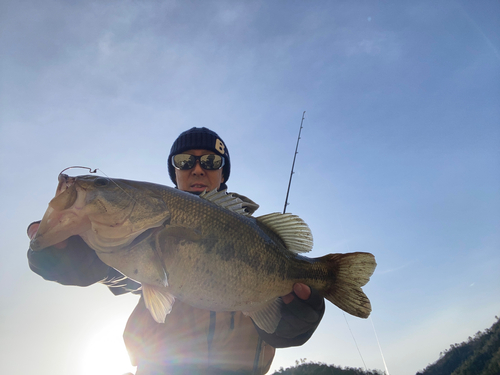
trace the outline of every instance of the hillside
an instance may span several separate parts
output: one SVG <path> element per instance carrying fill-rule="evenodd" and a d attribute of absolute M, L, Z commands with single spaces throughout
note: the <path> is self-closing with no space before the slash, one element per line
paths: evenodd
<path fill-rule="evenodd" d="M 500 319 L 496 317 L 497 321 L 488 329 L 483 332 L 477 332 L 473 337 L 469 337 L 467 341 L 460 344 L 451 345 L 449 349 L 440 354 L 440 358 L 434 363 L 429 365 L 422 371 L 415 375 L 440 375 L 444 374 L 457 375 L 500 375 Z"/>

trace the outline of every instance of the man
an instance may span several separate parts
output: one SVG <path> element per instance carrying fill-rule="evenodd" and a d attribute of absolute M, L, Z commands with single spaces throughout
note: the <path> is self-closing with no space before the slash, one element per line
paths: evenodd
<path fill-rule="evenodd" d="M 145 305 L 142 297 L 129 319 L 123 336 L 133 365 L 137 366 L 137 375 L 190 374 L 264 374 L 269 370 L 276 348 L 301 345 L 309 339 L 321 320 L 324 312 L 324 300 L 317 292 L 302 284 L 295 284 L 292 293 L 282 297 L 284 303 L 281 320 L 275 333 L 269 334 L 259 329 L 250 318 L 239 312 L 215 312 L 197 309 L 177 300 L 164 324 L 155 322 Z M 193 128 L 182 133 L 173 144 L 168 159 L 168 169 L 170 177 L 178 189 L 194 194 L 215 189 L 222 190 L 227 189 L 226 183 L 230 175 L 230 159 L 227 146 L 216 133 L 206 128 Z M 29 268 L 46 279 L 68 285 L 86 286 L 98 282 L 105 283 L 115 295 L 129 292 L 140 293 L 140 284 L 123 276 L 117 271 L 103 263 L 92 249 L 87 246 L 79 236 L 73 236 L 64 242 L 37 252 L 28 249 Z M 244 207 L 250 214 L 259 207 L 247 197 L 232 193 L 244 201 Z M 28 234 L 31 238 L 35 235 L 39 221 L 28 226 Z"/>

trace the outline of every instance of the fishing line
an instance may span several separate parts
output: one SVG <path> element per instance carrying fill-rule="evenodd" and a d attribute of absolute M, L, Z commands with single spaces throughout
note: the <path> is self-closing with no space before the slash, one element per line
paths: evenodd
<path fill-rule="evenodd" d="M 356 347 L 359 354 L 363 363 L 366 372 L 367 371 L 368 371 L 362 355 L 357 343 L 357 342 L 351 329 L 347 320 L 345 312 L 342 311 L 344 316 L 344 318 L 350 332 Z"/>
<path fill-rule="evenodd" d="M 385 360 L 380 343 L 378 337 L 373 321 L 370 314 L 370 321 L 372 325 L 375 335 L 377 342 L 381 355 L 385 370 L 386 375 L 390 375 Z M 351 330 L 346 317 L 345 312 L 343 312 L 345 320 L 353 339 L 355 343 L 357 349 L 362 361 L 365 366 L 365 370 L 367 371 L 367 369 L 364 361 L 360 351 L 353 333 Z M 344 227 L 341 220 L 339 220 L 339 225 L 344 238 L 346 238 Z M 349 247 L 349 242 L 346 242 L 348 252 L 351 252 L 350 245 Z"/>
<path fill-rule="evenodd" d="M 344 311 L 342 311 L 344 316 L 345 321 L 347 325 L 352 337 L 358 352 L 365 368 L 365 371 L 368 371 L 362 355 L 354 335 L 351 329 L 347 320 L 346 315 Z M 339 225 L 344 238 L 346 238 L 346 236 L 344 228 L 342 224 L 341 220 L 339 220 Z M 348 252 L 350 253 L 351 252 L 350 247 L 348 241 L 346 243 Z"/>
<path fill-rule="evenodd" d="M 93 174 L 97 173 L 97 171 L 99 171 L 103 174 L 120 189 L 124 193 L 133 201 L 136 203 L 138 203 L 136 199 L 129 194 L 120 186 L 115 182 L 113 178 L 109 177 L 102 169 L 96 168 L 92 170 L 92 168 L 80 166 L 72 166 L 64 169 L 59 173 L 59 177 L 60 176 L 67 170 L 74 168 L 78 168 L 90 170 L 88 171 Z"/>
<path fill-rule="evenodd" d="M 370 321 L 372 325 L 375 335 L 379 349 L 381 354 L 385 369 L 386 374 L 389 375 L 390 375 L 389 371 L 387 367 L 386 363 L 382 350 L 378 337 L 375 327 L 373 323 L 372 317 L 370 315 Z"/>
<path fill-rule="evenodd" d="M 385 371 L 386 375 L 390 375 L 386 363 L 378 337 L 371 315 L 369 316 L 375 335 L 376 339 L 382 359 L 385 369 Z M 358 352 L 364 364 L 364 361 L 355 339 L 354 335 L 350 328 L 346 318 L 345 314 L 344 312 L 344 317 L 345 319 L 354 341 L 358 350 Z M 339 221 L 339 225 L 341 230 L 343 234 L 343 237 L 346 238 L 345 231 L 341 221 Z M 348 252 L 351 252 L 351 250 L 348 242 L 346 242 Z M 367 372 L 366 366 L 365 364 L 365 369 Z"/>
<path fill-rule="evenodd" d="M 102 173 L 112 182 L 121 190 L 133 201 L 136 203 L 138 203 L 136 199 L 129 194 L 120 186 L 115 182 L 113 178 L 109 177 L 102 169 L 97 168 L 96 171 L 98 170 Z"/>

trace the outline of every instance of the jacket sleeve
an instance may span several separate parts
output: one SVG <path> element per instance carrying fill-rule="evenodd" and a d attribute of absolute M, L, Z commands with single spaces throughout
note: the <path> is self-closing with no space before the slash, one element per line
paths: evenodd
<path fill-rule="evenodd" d="M 52 246 L 38 251 L 28 250 L 28 258 L 30 269 L 47 280 L 57 282 L 64 285 L 82 286 L 88 286 L 98 282 L 102 283 L 108 286 L 115 295 L 136 291 L 140 288 L 140 284 L 134 281 L 129 279 L 114 269 L 108 266 L 99 259 L 95 251 L 88 246 L 79 236 L 73 236 L 68 239 L 67 246 L 61 249 Z"/>
<path fill-rule="evenodd" d="M 260 329 L 254 324 L 257 331 L 262 339 L 275 348 L 283 348 L 295 346 L 300 346 L 307 342 L 318 326 L 323 316 L 325 309 L 324 299 L 315 289 L 311 288 L 311 296 L 306 300 L 302 300 L 296 296 L 290 304 L 283 304 L 281 312 L 282 317 L 275 332 L 270 334 Z"/>

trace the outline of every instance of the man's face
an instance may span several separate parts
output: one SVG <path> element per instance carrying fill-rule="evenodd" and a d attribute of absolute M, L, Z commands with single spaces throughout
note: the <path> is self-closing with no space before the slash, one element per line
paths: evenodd
<path fill-rule="evenodd" d="M 201 167 L 199 161 L 197 161 L 194 167 L 188 170 L 181 170 L 175 169 L 176 179 L 178 189 L 189 192 L 200 193 L 206 190 L 211 191 L 219 188 L 220 184 L 224 182 L 224 179 L 222 175 L 222 168 L 218 170 L 206 170 Z M 182 154 L 189 154 L 195 156 L 200 156 L 210 154 L 215 154 L 213 151 L 194 149 L 193 150 L 183 151 Z"/>

